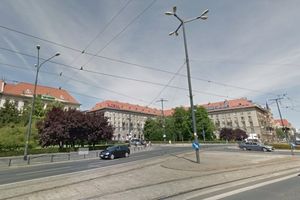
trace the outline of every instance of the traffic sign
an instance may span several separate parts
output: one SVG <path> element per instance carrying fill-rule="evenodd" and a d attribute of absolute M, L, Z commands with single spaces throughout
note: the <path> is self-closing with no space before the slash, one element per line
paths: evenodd
<path fill-rule="evenodd" d="M 199 150 L 200 146 L 200 144 L 195 142 L 193 142 L 192 145 L 193 149 L 198 150 Z"/>

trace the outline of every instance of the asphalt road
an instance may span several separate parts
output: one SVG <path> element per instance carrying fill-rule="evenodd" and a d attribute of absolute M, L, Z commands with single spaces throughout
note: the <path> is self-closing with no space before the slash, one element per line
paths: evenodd
<path fill-rule="evenodd" d="M 59 163 L 53 163 L 49 164 L 28 166 L 24 167 L 20 167 L 4 169 L 0 170 L 0 185 L 22 181 L 51 176 L 69 173 L 98 168 L 124 163 L 136 161 L 161 156 L 169 154 L 177 154 L 185 152 L 192 152 L 193 150 L 191 146 L 183 147 L 179 147 L 157 146 L 152 148 L 154 150 L 147 151 L 143 151 L 132 154 L 127 158 L 123 158 L 112 160 L 106 160 L 94 159 L 86 160 L 74 161 Z M 203 149 L 209 149 L 226 148 L 221 145 L 211 145 L 209 146 L 203 146 Z"/>
<path fill-rule="evenodd" d="M 299 200 L 300 198 L 300 190 L 299 192 L 300 184 L 300 176 L 295 176 L 295 177 L 282 181 L 274 183 L 254 189 L 250 190 L 234 195 L 221 199 L 224 200 L 251 200 L 255 199 L 260 200 L 258 199 L 269 200 Z"/>
<path fill-rule="evenodd" d="M 191 146 L 182 147 L 174 146 L 157 146 L 152 149 L 154 150 L 147 151 L 143 151 L 131 154 L 129 158 L 124 158 L 112 160 L 102 160 L 98 159 L 82 160 L 48 164 L 27 166 L 25 167 L 13 167 L 5 169 L 0 169 L 0 185 L 39 178 L 57 175 L 69 173 L 98 168 L 125 163 L 146 159 L 152 158 L 165 155 L 177 154 L 185 152 L 194 152 Z M 237 145 L 204 145 L 200 148 L 205 151 L 234 151 L 243 152 L 243 151 L 233 147 Z M 287 151 L 281 152 L 267 152 L 273 154 L 281 154 L 288 155 L 291 153 Z M 266 153 L 264 152 L 256 152 L 246 151 L 243 153 Z"/>

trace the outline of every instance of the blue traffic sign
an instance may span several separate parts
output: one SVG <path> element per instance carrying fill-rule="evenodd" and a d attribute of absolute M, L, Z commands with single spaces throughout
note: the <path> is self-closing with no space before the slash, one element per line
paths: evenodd
<path fill-rule="evenodd" d="M 192 145 L 193 149 L 198 150 L 199 150 L 200 146 L 200 144 L 195 142 L 193 142 Z"/>

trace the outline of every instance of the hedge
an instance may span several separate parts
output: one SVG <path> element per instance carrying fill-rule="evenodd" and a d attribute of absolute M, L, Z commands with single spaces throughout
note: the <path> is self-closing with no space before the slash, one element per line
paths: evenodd
<path fill-rule="evenodd" d="M 285 143 L 277 143 L 275 144 L 271 144 L 271 146 L 272 146 L 276 149 L 291 149 L 291 146 L 289 144 Z M 296 148 L 296 150 L 300 150 L 300 145 L 297 145 Z"/>

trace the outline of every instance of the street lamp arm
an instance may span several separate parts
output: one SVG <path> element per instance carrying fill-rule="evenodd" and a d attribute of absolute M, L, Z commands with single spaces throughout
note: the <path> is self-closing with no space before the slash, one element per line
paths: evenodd
<path fill-rule="evenodd" d="M 38 66 L 37 65 L 38 69 L 41 68 L 42 65 L 50 60 L 55 57 L 60 55 L 61 54 L 57 53 L 56 54 L 49 58 L 45 60 Z"/>
<path fill-rule="evenodd" d="M 180 23 L 180 24 L 174 32 L 176 35 L 177 37 L 178 33 L 179 28 L 180 29 L 183 24 L 184 23 Z"/>
<path fill-rule="evenodd" d="M 174 13 L 174 15 L 181 23 L 185 23 L 184 22 L 181 18 L 178 17 L 176 13 Z"/>

